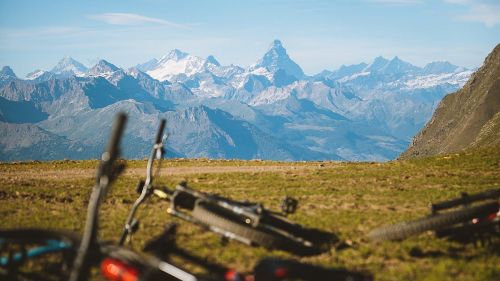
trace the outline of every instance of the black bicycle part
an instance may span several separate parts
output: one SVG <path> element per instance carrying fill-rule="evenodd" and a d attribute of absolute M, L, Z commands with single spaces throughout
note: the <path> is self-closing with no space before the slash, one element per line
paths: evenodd
<path fill-rule="evenodd" d="M 146 175 L 146 179 L 140 181 L 136 189 L 140 195 L 136 200 L 133 205 L 130 211 L 128 216 L 123 230 L 119 241 L 119 245 L 124 245 L 125 243 L 137 229 L 139 223 L 137 219 L 135 219 L 135 215 L 140 205 L 152 194 L 153 190 L 153 167 L 155 158 L 159 160 L 157 171 L 159 171 L 164 152 L 163 143 L 162 143 L 166 121 L 165 119 L 161 119 L 159 127 L 156 135 L 155 142 L 151 151 L 148 161 Z M 134 229 L 134 225 L 136 226 Z"/>
<path fill-rule="evenodd" d="M 0 279 L 9 280 L 49 280 L 64 276 L 68 277 L 76 251 L 80 241 L 79 237 L 73 233 L 62 231 L 39 229 L 32 228 L 28 229 L 18 229 L 0 230 Z M 35 268 L 42 263 L 44 263 L 43 268 Z M 23 270 L 26 265 L 28 270 Z"/>
<path fill-rule="evenodd" d="M 197 256 L 183 249 L 177 247 L 176 243 L 177 225 L 178 224 L 172 223 L 166 225 L 164 231 L 159 235 L 148 241 L 142 251 L 149 253 L 162 260 L 169 261 L 174 256 L 204 269 L 210 276 L 200 277 L 203 279 L 209 279 L 214 278 L 219 280 L 229 272 L 234 272 L 230 269 Z"/>
<path fill-rule="evenodd" d="M 369 234 L 369 237 L 373 240 L 377 241 L 390 240 L 399 240 L 427 231 L 431 230 L 435 231 L 461 223 L 468 222 L 477 218 L 483 218 L 499 211 L 499 204 L 495 202 L 488 203 L 476 206 L 463 208 L 426 217 L 416 220 L 376 229 Z"/>
<path fill-rule="evenodd" d="M 87 215 L 85 227 L 81 242 L 76 256 L 73 265 L 70 276 L 68 280 L 73 281 L 80 281 L 87 280 L 90 272 L 90 261 L 88 257 L 90 249 L 94 247 L 97 241 L 97 235 L 99 208 L 112 183 L 116 178 L 124 169 L 124 164 L 115 165 L 115 160 L 119 157 L 120 151 L 119 145 L 125 126 L 127 118 L 125 113 L 119 113 L 117 116 L 113 125 L 113 129 L 106 149 L 102 155 L 96 178 L 96 183 L 91 194 L 87 211 Z"/>
<path fill-rule="evenodd" d="M 281 204 L 282 213 L 286 216 L 289 214 L 291 214 L 295 213 L 298 206 L 298 200 L 294 198 L 287 196 L 285 196 L 282 201 Z"/>
<path fill-rule="evenodd" d="M 500 198 L 500 188 L 498 189 L 492 189 L 479 193 L 470 195 L 466 193 L 462 194 L 461 198 L 445 201 L 433 204 L 429 207 L 431 208 L 431 213 L 434 214 L 439 211 L 463 205 L 465 206 L 478 201 L 491 199 Z"/>
<path fill-rule="evenodd" d="M 171 201 L 171 207 L 167 210 L 172 214 L 184 219 L 201 225 L 228 238 L 236 240 L 251 245 L 257 245 L 273 249 L 279 249 L 303 256 L 318 254 L 329 250 L 331 244 L 339 240 L 334 234 L 315 229 L 306 228 L 290 221 L 278 214 L 267 211 L 261 204 L 254 204 L 247 202 L 240 202 L 221 197 L 203 193 L 189 188 L 184 185 L 179 185 L 174 192 Z M 191 215 L 181 212 L 181 208 L 192 209 Z"/>

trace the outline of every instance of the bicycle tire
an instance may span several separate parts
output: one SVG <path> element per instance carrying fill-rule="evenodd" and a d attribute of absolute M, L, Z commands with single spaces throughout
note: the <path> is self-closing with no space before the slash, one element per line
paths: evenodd
<path fill-rule="evenodd" d="M 5 238 L 15 240 L 28 240 L 34 242 L 41 242 L 45 240 L 52 239 L 58 239 L 68 241 L 73 243 L 77 245 L 80 241 L 80 237 L 75 233 L 67 231 L 61 230 L 57 230 L 34 228 L 20 228 L 16 229 L 12 229 L 0 230 L 0 238 Z"/>
<path fill-rule="evenodd" d="M 410 236 L 422 233 L 426 231 L 437 230 L 457 224 L 469 221 L 482 215 L 497 212 L 499 207 L 498 202 L 492 202 L 486 204 L 460 209 L 415 220 L 379 228 L 374 230 L 369 233 L 369 238 L 374 241 L 401 240 Z"/>
<path fill-rule="evenodd" d="M 55 230 L 31 228 L 14 229 L 0 230 L 0 279 L 17 280 L 52 280 L 55 278 L 63 280 L 64 270 L 61 266 L 70 266 L 73 259 L 76 254 L 76 249 L 81 241 L 79 237 L 76 233 L 60 230 Z M 27 260 L 45 263 L 47 255 L 52 257 L 48 259 L 49 263 L 44 264 L 44 270 L 27 271 L 28 268 L 23 268 Z M 29 247 L 24 248 L 24 245 Z M 17 252 L 10 252 L 13 250 Z"/>
<path fill-rule="evenodd" d="M 224 213 L 219 209 L 199 201 L 194 207 L 192 214 L 193 217 L 203 223 L 209 226 L 214 226 L 228 232 L 245 238 L 257 245 L 269 248 L 277 248 L 284 243 L 284 238 L 272 233 L 250 226 L 236 220 L 236 218 L 231 218 L 229 213 Z"/>

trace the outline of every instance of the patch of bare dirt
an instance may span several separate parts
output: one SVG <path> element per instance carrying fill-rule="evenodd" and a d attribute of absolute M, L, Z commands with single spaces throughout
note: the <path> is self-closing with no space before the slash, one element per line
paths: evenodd
<path fill-rule="evenodd" d="M 213 173 L 235 173 L 239 172 L 246 173 L 273 172 L 278 172 L 295 171 L 319 169 L 322 167 L 314 166 L 283 166 L 278 165 L 274 166 L 216 166 L 212 167 L 208 166 L 190 167 L 171 167 L 162 169 L 162 175 L 179 175 Z M 4 178 L 45 179 L 65 179 L 88 178 L 94 178 L 96 171 L 95 169 L 65 169 L 63 170 L 43 170 L 45 171 L 32 170 L 4 171 L 0 172 L 0 176 Z M 132 168 L 125 170 L 125 176 L 141 176 L 145 174 L 145 168 Z"/>

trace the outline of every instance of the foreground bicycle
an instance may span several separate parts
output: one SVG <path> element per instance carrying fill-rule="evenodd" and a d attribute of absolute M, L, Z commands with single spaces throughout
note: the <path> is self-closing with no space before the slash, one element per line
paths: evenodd
<path fill-rule="evenodd" d="M 125 114 L 119 114 L 114 124 L 113 131 L 106 150 L 102 155 L 97 173 L 96 182 L 91 194 L 88 206 L 86 223 L 83 235 L 59 230 L 31 229 L 20 229 L 0 230 L 0 280 L 60 280 L 83 281 L 89 279 L 91 268 L 100 266 L 102 275 L 109 280 L 138 280 L 142 275 L 151 278 L 142 280 L 172 280 L 169 264 L 162 261 L 152 256 L 146 256 L 108 242 L 98 241 L 98 226 L 100 206 L 109 190 L 111 185 L 124 168 L 124 164 L 116 162 L 120 153 L 119 144 L 124 128 L 126 120 Z"/>
<path fill-rule="evenodd" d="M 126 119 L 125 115 L 119 115 L 106 151 L 102 154 L 102 159 L 98 169 L 96 183 L 89 201 L 87 219 L 83 236 L 70 232 L 56 230 L 34 229 L 22 229 L 0 230 L 0 280 L 71 280 L 82 281 L 96 278 L 91 273 L 92 268 L 100 267 L 102 276 L 111 281 L 164 280 L 200 281 L 207 280 L 241 281 L 245 280 L 264 281 L 293 280 L 347 280 L 358 281 L 372 280 L 370 275 L 338 269 L 329 269 L 312 265 L 303 264 L 292 260 L 272 259 L 265 259 L 259 262 L 253 271 L 247 274 L 241 274 L 229 268 L 208 262 L 204 259 L 195 256 L 175 246 L 175 227 L 170 227 L 161 235 L 147 242 L 145 249 L 149 254 L 141 254 L 111 242 L 98 241 L 98 218 L 100 205 L 113 182 L 124 169 L 124 165 L 115 161 L 119 155 L 119 141 L 123 131 Z M 205 276 L 196 275 L 170 262 L 171 255 L 175 255 L 204 268 L 209 273 Z M 138 205 L 134 205 L 131 212 L 135 213 Z"/>
<path fill-rule="evenodd" d="M 138 221 L 134 217 L 139 206 L 152 195 L 170 203 L 167 213 L 206 228 L 227 238 L 236 240 L 249 245 L 261 246 L 272 249 L 279 249 L 303 256 L 319 254 L 328 251 L 330 247 L 338 239 L 333 234 L 316 229 L 306 228 L 285 218 L 288 213 L 293 213 L 297 205 L 296 200 L 287 197 L 283 204 L 284 215 L 265 209 L 263 204 L 237 201 L 213 194 L 201 192 L 188 187 L 186 182 L 182 182 L 173 190 L 163 187 L 153 185 L 153 167 L 157 159 L 157 174 L 160 169 L 164 151 L 162 139 L 166 121 L 162 120 L 156 138 L 147 166 L 146 181 L 140 181 L 137 190 L 140 194 L 129 214 L 119 244 L 124 244 L 138 227 Z"/>
<path fill-rule="evenodd" d="M 242 280 L 267 281 L 290 280 L 347 280 L 358 281 L 372 280 L 371 274 L 356 272 L 340 269 L 326 268 L 285 259 L 269 258 L 259 261 L 252 272 L 245 274 L 239 273 L 233 269 L 209 261 L 176 246 L 176 224 L 168 224 L 164 231 L 158 236 L 148 241 L 143 250 L 149 254 L 167 262 L 173 267 L 184 272 L 188 272 L 182 267 L 173 264 L 173 257 L 177 263 L 181 260 L 186 264 L 197 267 L 205 272 L 204 274 L 183 274 L 183 280 L 222 280 L 233 281 Z M 152 195 L 168 200 L 189 200 L 194 198 L 182 199 L 185 193 L 176 193 L 182 187 L 184 191 L 187 186 L 181 185 L 174 192 L 164 188 L 158 188 L 153 185 L 153 180 L 159 173 L 164 153 L 163 138 L 166 121 L 161 120 L 147 165 L 146 174 L 146 179 L 138 184 L 137 191 L 140 195 L 134 203 L 130 211 L 123 229 L 119 244 L 123 245 L 127 242 L 131 242 L 132 235 L 139 229 L 139 221 L 135 217 L 139 206 L 143 203 Z M 170 213 L 187 220 L 208 227 L 214 226 L 196 221 L 196 215 L 190 216 L 183 213 L 174 213 L 169 209 Z M 235 204 L 240 203 L 219 196 L 200 193 L 197 198 L 208 196 L 229 204 Z M 238 231 L 231 223 L 224 235 Z M 252 204 L 244 203 L 244 206 L 252 206 Z M 316 231 L 308 229 L 304 231 Z M 188 201 L 183 204 L 190 204 Z"/>
<path fill-rule="evenodd" d="M 391 240 L 399 240 L 427 231 L 435 231 L 437 237 L 445 237 L 451 240 L 465 243 L 479 240 L 486 241 L 500 233 L 500 189 L 493 189 L 471 195 L 464 193 L 461 198 L 440 202 L 435 204 L 431 204 L 431 213 L 429 216 L 419 219 L 390 226 L 382 227 L 374 230 L 368 235 L 371 239 L 376 241 Z"/>

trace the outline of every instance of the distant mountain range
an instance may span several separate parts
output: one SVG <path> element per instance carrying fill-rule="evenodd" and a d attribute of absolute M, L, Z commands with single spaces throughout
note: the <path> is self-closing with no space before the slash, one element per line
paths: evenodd
<path fill-rule="evenodd" d="M 403 159 L 427 156 L 439 154 L 458 152 L 466 149 L 493 146 L 500 146 L 500 43 L 494 49 L 485 60 L 483 66 L 477 70 L 463 88 L 455 93 L 448 95 L 442 100 L 429 123 L 424 128 L 414 139 L 408 150 L 401 155 Z"/>
<path fill-rule="evenodd" d="M 159 118 L 168 118 L 168 156 L 175 157 L 193 157 L 292 160 L 319 160 L 332 159 L 382 161 L 394 159 L 407 147 L 411 139 L 428 121 L 437 105 L 445 95 L 462 87 L 474 71 L 445 62 L 432 62 L 421 68 L 395 57 L 391 59 L 377 57 L 372 62 L 345 66 L 333 71 L 326 70 L 312 76 L 306 75 L 298 64 L 293 61 L 279 40 L 275 40 L 264 55 L 253 65 L 246 67 L 231 65 L 223 66 L 212 56 L 202 58 L 174 49 L 160 59 L 153 59 L 126 70 L 119 68 L 104 59 L 89 68 L 69 57 L 64 58 L 50 71 L 36 70 L 23 79 L 17 77 L 9 66 L 3 67 L 0 76 L 0 160 L 87 158 L 97 157 L 101 151 L 114 115 L 120 111 L 128 112 L 130 117 L 124 141 L 125 157 L 144 158 L 151 145 Z"/>

